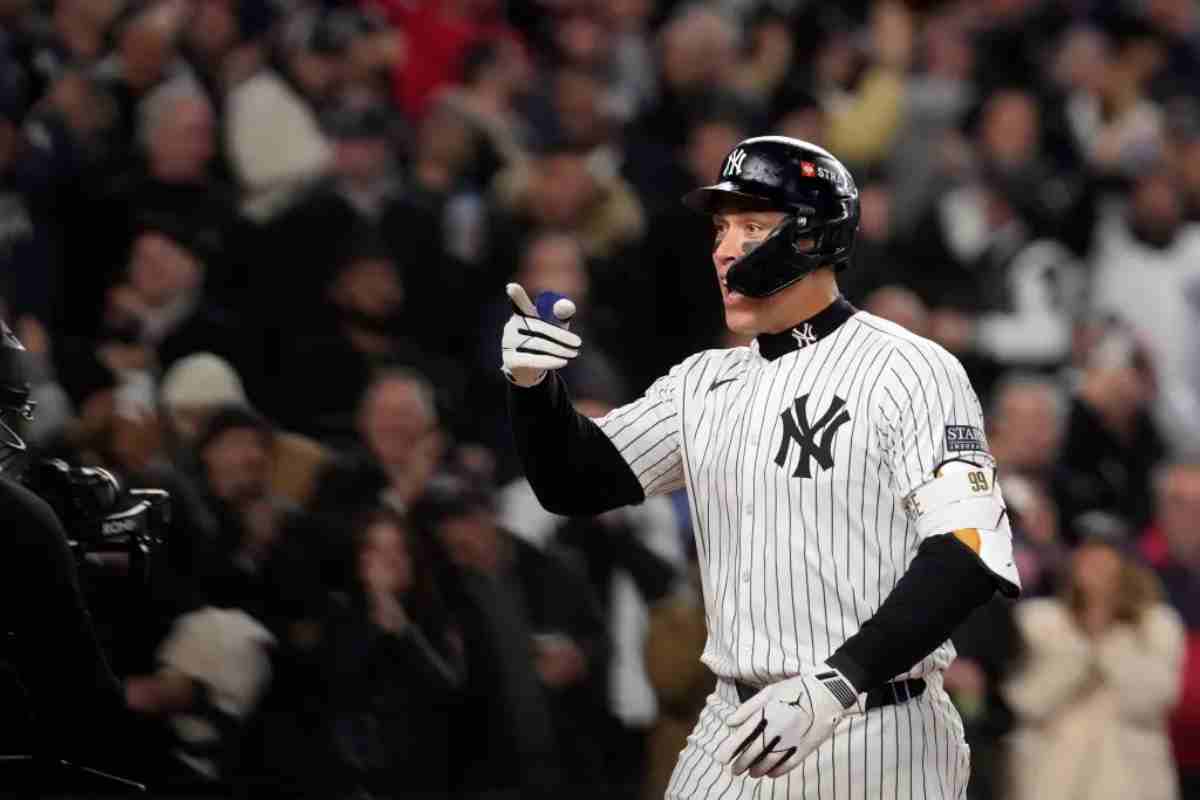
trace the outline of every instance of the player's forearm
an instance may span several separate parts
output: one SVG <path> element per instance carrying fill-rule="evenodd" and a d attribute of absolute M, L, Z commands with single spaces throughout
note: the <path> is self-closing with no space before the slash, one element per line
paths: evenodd
<path fill-rule="evenodd" d="M 875 614 L 827 660 L 862 693 L 878 687 L 911 668 L 947 640 L 975 608 L 988 601 L 997 589 L 997 580 L 970 549 L 951 534 L 930 537 L 923 544 L 906 572 Z"/>
<path fill-rule="evenodd" d="M 509 412 L 514 439 L 528 479 L 541 504 L 550 512 L 567 515 L 592 515 L 623 506 L 643 502 L 645 494 L 637 478 L 611 441 L 593 421 L 575 411 L 565 385 L 555 372 L 550 372 L 540 384 L 527 388 L 509 386 Z"/>

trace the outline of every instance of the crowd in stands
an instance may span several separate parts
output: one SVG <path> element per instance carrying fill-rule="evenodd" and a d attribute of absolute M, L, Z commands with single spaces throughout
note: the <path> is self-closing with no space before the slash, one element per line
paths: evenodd
<path fill-rule="evenodd" d="M 25 432 L 38 453 L 111 469 L 130 485 L 168 488 L 175 510 L 166 553 L 129 645 L 114 657 L 131 709 L 161 731 L 160 787 L 258 797 L 658 797 L 713 680 L 698 660 L 705 630 L 686 503 L 674 495 L 588 519 L 546 513 L 524 480 L 510 438 L 498 347 L 510 280 L 573 297 L 586 350 L 564 373 L 579 408 L 596 416 L 631 399 L 692 351 L 743 344 L 726 332 L 711 258 L 712 222 L 681 207 L 682 193 L 710 180 L 740 138 L 773 132 L 821 144 L 847 163 L 861 188 L 862 220 L 853 265 L 838 278 L 849 301 L 939 342 L 963 361 L 981 399 L 1012 520 L 1024 597 L 982 607 L 955 637 L 960 656 L 945 676 L 973 746 L 972 800 L 1200 799 L 1200 6 L 1188 0 L 247 0 L 14 0 L 0 5 L 0 309 L 35 358 L 37 415 Z"/>

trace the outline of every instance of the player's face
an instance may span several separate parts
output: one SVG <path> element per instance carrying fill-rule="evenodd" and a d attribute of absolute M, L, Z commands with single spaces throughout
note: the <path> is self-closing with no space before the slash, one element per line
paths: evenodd
<path fill-rule="evenodd" d="M 727 326 L 736 333 L 753 335 L 773 329 L 782 293 L 766 298 L 751 298 L 729 289 L 725 283 L 726 273 L 735 261 L 758 246 L 786 216 L 782 211 L 730 211 L 716 213 L 713 218 L 715 229 L 713 257 L 724 305 Z"/>

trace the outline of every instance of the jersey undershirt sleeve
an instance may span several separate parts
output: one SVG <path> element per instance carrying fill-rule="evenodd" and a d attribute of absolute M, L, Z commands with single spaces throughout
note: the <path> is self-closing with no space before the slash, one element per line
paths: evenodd
<path fill-rule="evenodd" d="M 566 515 L 593 515 L 619 507 L 642 503 L 648 496 L 670 492 L 684 484 L 673 390 L 681 368 L 677 367 L 654 383 L 641 398 L 593 421 L 575 411 L 565 381 L 552 370 L 541 383 L 530 388 L 509 386 L 510 420 L 516 444 L 527 477 L 540 503 L 550 512 Z"/>
<path fill-rule="evenodd" d="M 510 422 L 517 450 L 525 470 L 525 475 L 539 501 L 546 510 L 561 515 L 594 515 L 623 506 L 643 502 L 645 495 L 636 477 L 611 441 L 595 423 L 575 410 L 565 384 L 556 372 L 552 371 L 538 384 L 531 387 L 510 386 L 508 394 Z"/>

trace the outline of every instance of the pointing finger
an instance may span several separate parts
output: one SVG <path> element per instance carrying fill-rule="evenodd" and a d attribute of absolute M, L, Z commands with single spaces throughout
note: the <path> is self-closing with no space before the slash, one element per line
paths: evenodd
<path fill-rule="evenodd" d="M 530 299 L 526 291 L 520 284 L 514 283 L 509 283 L 506 287 L 506 292 L 518 313 L 534 317 L 538 316 L 536 308 Z"/>

